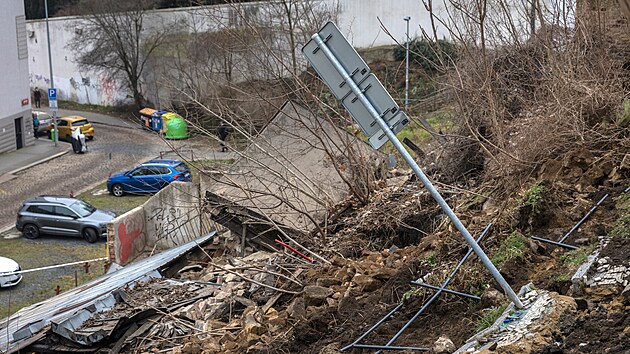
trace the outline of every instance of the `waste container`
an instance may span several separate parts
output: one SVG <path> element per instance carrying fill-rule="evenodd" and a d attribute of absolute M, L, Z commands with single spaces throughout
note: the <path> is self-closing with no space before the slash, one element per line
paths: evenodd
<path fill-rule="evenodd" d="M 183 118 L 179 116 L 175 116 L 170 118 L 166 124 L 166 132 L 165 139 L 184 139 L 188 138 L 187 124 Z"/>
<path fill-rule="evenodd" d="M 159 115 L 154 114 L 151 118 L 151 129 L 155 131 L 161 131 L 162 127 L 162 117 Z"/>
<path fill-rule="evenodd" d="M 50 139 L 54 141 L 55 139 L 55 135 L 56 133 L 54 128 L 53 128 L 49 130 L 49 133 Z"/>

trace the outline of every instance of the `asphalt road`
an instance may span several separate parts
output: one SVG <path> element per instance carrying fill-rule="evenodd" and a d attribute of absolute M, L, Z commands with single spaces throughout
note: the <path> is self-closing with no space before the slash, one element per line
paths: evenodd
<path fill-rule="evenodd" d="M 114 125 L 110 122 L 100 123 L 87 114 L 95 128 L 95 139 L 87 142 L 88 152 L 84 154 L 75 154 L 71 152 L 53 160 L 34 166 L 19 173 L 18 177 L 0 184 L 0 229 L 4 229 L 7 225 L 14 224 L 17 210 L 25 199 L 44 194 L 68 195 L 72 193 L 77 194 L 89 187 L 105 180 L 112 173 L 127 169 L 147 160 L 158 156 L 160 152 L 168 149 L 165 143 L 156 135 L 128 124 L 128 126 Z M 65 144 L 70 147 L 69 143 L 60 140 L 59 144 Z M 120 123 L 116 119 L 113 123 Z"/>

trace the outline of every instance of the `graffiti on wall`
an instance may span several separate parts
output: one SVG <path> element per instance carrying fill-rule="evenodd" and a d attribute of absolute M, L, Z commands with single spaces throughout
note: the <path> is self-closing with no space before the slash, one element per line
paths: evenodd
<path fill-rule="evenodd" d="M 181 208 L 172 206 L 167 208 L 161 207 L 156 207 L 151 210 L 148 219 L 154 226 L 152 232 L 160 238 L 167 237 L 175 233 L 179 229 L 181 225 L 188 223 L 188 213 L 183 213 Z"/>
<path fill-rule="evenodd" d="M 135 212 L 120 221 L 120 223 L 115 231 L 118 240 L 116 252 L 119 264 L 124 265 L 131 261 L 144 251 L 147 248 L 145 231 L 144 216 L 142 212 Z"/>
<path fill-rule="evenodd" d="M 42 75 L 30 73 L 29 75 L 29 79 L 31 86 L 36 86 L 38 85 L 46 87 L 50 86 L 50 80 L 49 78 Z"/>
<path fill-rule="evenodd" d="M 107 77 L 101 76 L 98 80 L 96 86 L 95 84 L 97 90 L 100 94 L 100 101 L 103 102 L 114 103 L 116 100 L 116 94 L 117 92 L 116 87 L 116 83 L 112 79 Z"/>

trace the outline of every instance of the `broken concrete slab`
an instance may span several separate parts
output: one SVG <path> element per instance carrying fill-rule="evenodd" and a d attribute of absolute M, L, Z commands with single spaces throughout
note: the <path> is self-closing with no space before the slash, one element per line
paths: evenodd
<path fill-rule="evenodd" d="M 516 310 L 513 304 L 510 304 L 492 326 L 472 337 L 454 353 L 486 353 L 490 351 L 525 354 L 532 353 L 539 353 L 542 349 L 552 345 L 555 340 L 554 335 L 558 332 L 558 328 L 562 319 L 575 313 L 577 307 L 573 298 L 542 290 L 534 289 L 531 284 L 522 288 L 519 295 L 525 305 L 524 309 Z"/>
<path fill-rule="evenodd" d="M 305 233 L 317 228 L 328 216 L 328 207 L 340 201 L 350 193 L 346 180 L 374 183 L 374 176 L 369 177 L 369 171 L 379 169 L 384 160 L 384 156 L 356 137 L 335 127 L 324 119 L 315 116 L 312 111 L 292 101 L 287 101 L 273 119 L 253 140 L 230 169 L 228 173 L 211 186 L 207 196 L 214 219 L 242 237 L 244 228 L 251 228 L 254 233 L 249 237 L 262 233 L 260 228 L 269 229 L 275 223 L 279 226 Z"/>

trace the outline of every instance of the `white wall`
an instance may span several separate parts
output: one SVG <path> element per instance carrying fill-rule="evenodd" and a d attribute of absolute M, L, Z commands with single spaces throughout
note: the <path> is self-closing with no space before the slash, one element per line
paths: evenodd
<path fill-rule="evenodd" d="M 0 85 L 0 152 L 14 150 L 16 145 L 15 119 L 21 117 L 22 142 L 23 146 L 32 144 L 33 136 L 32 122 L 30 112 L 30 96 L 28 80 L 28 71 L 27 54 L 24 49 L 18 53 L 19 42 L 24 43 L 26 34 L 24 22 L 24 7 L 23 0 L 3 0 L 0 6 L 0 46 L 1 50 L 0 59 L 0 77 L 3 81 Z M 26 54 L 24 58 L 19 58 L 19 54 Z M 28 100 L 26 104 L 22 104 L 24 99 Z"/>
<path fill-rule="evenodd" d="M 54 84 L 58 91 L 58 99 L 74 101 L 87 104 L 108 105 L 114 105 L 123 101 L 127 98 L 126 90 L 120 90 L 120 85 L 105 76 L 92 72 L 86 72 L 79 69 L 75 62 L 75 53 L 67 48 L 67 44 L 75 35 L 75 30 L 80 28 L 82 20 L 75 17 L 60 17 L 49 19 L 50 38 L 53 68 Z M 28 62 L 30 83 L 31 87 L 50 88 L 50 74 L 48 56 L 46 25 L 44 19 L 35 21 L 28 21 L 27 25 L 29 56 Z"/>
<path fill-rule="evenodd" d="M 427 33 L 431 34 L 431 26 L 430 17 L 421 0 L 393 0 L 385 1 L 369 0 L 339 0 L 341 13 L 338 26 L 353 46 L 357 48 L 366 48 L 377 46 L 396 44 L 395 40 L 402 44 L 406 38 L 406 25 L 405 17 L 411 17 L 409 24 L 409 37 L 413 39 L 422 35 L 421 26 Z M 442 1 L 434 1 L 435 12 L 442 11 Z M 439 38 L 446 36 L 446 32 L 442 30 L 442 26 L 436 26 Z M 383 25 L 387 31 L 383 30 Z"/>
<path fill-rule="evenodd" d="M 339 7 L 338 25 L 354 46 L 360 48 L 393 44 L 397 41 L 404 43 L 406 28 L 405 16 L 411 16 L 410 27 L 410 38 L 417 36 L 421 33 L 419 26 L 423 26 L 428 31 L 430 27 L 429 19 L 421 0 L 321 0 L 322 6 Z M 99 105 L 113 105 L 129 99 L 126 88 L 102 75 L 91 72 L 81 72 L 74 61 L 75 57 L 73 52 L 67 48 L 67 44 L 81 26 L 81 20 L 75 17 L 59 17 L 49 20 L 55 86 L 59 89 L 59 99 Z M 229 28 L 239 22 L 238 16 L 234 15 L 234 8 L 229 5 L 216 5 L 218 6 L 177 9 L 159 10 L 152 12 L 152 19 L 145 23 L 180 23 L 195 24 L 195 30 L 200 31 Z M 31 87 L 48 87 L 50 83 L 45 21 L 37 20 L 27 22 Z M 240 5 L 247 8 L 246 13 L 259 17 L 268 16 L 269 11 L 264 8 L 262 3 L 248 3 Z M 154 83 L 149 82 L 144 90 L 146 94 L 154 95 Z M 379 18 L 394 38 L 389 37 L 380 27 Z M 155 75 L 145 73 L 151 81 L 156 81 Z M 299 59 L 302 60 L 302 54 L 298 53 Z"/>

